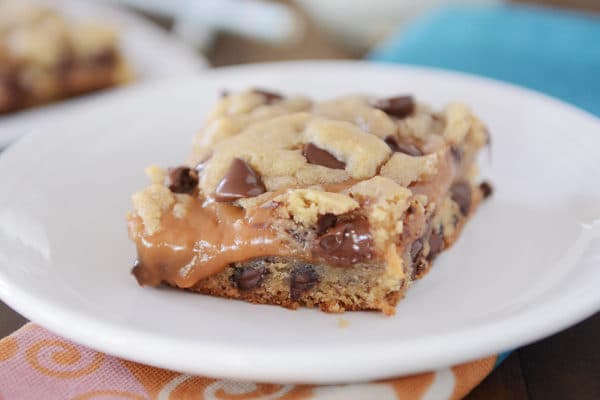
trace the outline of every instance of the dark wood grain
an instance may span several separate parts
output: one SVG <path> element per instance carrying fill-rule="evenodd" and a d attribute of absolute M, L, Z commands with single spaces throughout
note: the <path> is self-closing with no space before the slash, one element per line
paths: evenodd
<path fill-rule="evenodd" d="M 25 324 L 27 320 L 9 308 L 7 305 L 0 301 L 0 338 L 7 336 Z"/>
<path fill-rule="evenodd" d="M 596 0 L 513 0 L 513 2 L 518 3 L 541 5 L 546 6 L 566 8 L 575 10 L 584 11 L 600 12 L 600 1 Z"/>
<path fill-rule="evenodd" d="M 589 399 L 600 399 L 600 313 L 586 321 L 550 338 L 525 347 L 519 351 L 521 366 L 529 391 L 532 400 Z"/>
<path fill-rule="evenodd" d="M 499 367 L 465 398 L 465 400 L 529 400 L 525 380 L 521 370 L 520 360 L 517 352 L 513 352 Z"/>

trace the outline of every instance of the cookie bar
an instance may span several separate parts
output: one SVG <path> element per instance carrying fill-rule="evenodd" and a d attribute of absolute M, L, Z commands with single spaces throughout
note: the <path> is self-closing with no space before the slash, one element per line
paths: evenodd
<path fill-rule="evenodd" d="M 13 0 L 0 0 L 0 114 L 121 84 L 131 79 L 132 75 L 118 48 L 116 32 L 111 27 L 90 23 L 71 23 L 56 12 L 46 7 Z"/>
<path fill-rule="evenodd" d="M 207 122 L 195 138 L 192 155 L 187 165 L 165 170 L 153 165 L 146 170 L 152 184 L 132 196 L 133 210 L 128 216 L 129 235 L 136 244 L 138 257 L 132 272 L 140 285 L 157 286 L 163 284 L 200 293 L 295 308 L 299 306 L 318 307 L 330 313 L 351 310 L 378 310 L 390 315 L 413 281 L 425 275 L 436 256 L 456 240 L 463 225 L 491 190 L 489 183 L 477 183 L 476 155 L 490 140 L 485 126 L 464 104 L 454 103 L 437 112 L 407 96 L 379 99 L 357 94 L 322 102 L 253 89 L 235 94 L 226 94 L 208 116 Z"/>

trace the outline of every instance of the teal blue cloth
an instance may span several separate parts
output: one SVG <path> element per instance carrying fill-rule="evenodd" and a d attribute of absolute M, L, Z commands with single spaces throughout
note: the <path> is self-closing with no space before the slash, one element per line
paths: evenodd
<path fill-rule="evenodd" d="M 488 7 L 459 7 L 445 8 L 423 16 L 396 34 L 369 55 L 370 60 L 424 65 L 469 72 L 515 83 L 538 90 L 572 103 L 600 116 L 600 15 L 589 15 L 549 8 L 526 6 L 504 5 Z"/>

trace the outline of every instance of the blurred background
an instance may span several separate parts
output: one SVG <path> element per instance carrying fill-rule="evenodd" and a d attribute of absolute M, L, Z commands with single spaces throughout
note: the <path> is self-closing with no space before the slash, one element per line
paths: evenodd
<path fill-rule="evenodd" d="M 371 50 L 402 34 L 403 28 L 413 30 L 436 14 L 459 10 L 511 10 L 497 5 L 516 6 L 512 10 L 516 12 L 530 9 L 518 6 L 546 6 L 533 11 L 564 13 L 576 11 L 593 15 L 600 12 L 600 3 L 596 0 L 451 0 L 379 0 L 375 1 L 363 0 L 348 1 L 340 0 L 274 0 L 255 4 L 283 5 L 289 9 L 279 13 L 257 9 L 264 12 L 264 17 L 258 24 L 271 24 L 271 31 L 265 27 L 254 29 L 235 27 L 236 19 L 213 15 L 214 20 L 204 22 L 212 23 L 215 30 L 196 43 L 204 43 L 206 53 L 212 65 L 218 66 L 249 62 L 275 61 L 285 59 L 328 58 L 363 58 Z M 293 16 L 280 26 L 277 21 L 269 21 L 269 17 L 279 17 L 289 10 Z M 178 27 L 168 18 L 158 19 L 164 27 Z M 145 0 L 121 0 L 122 3 L 141 5 Z M 509 35 L 514 28 L 526 28 L 517 26 L 507 26 L 502 30 Z M 295 30 L 289 27 L 290 20 L 298 25 Z M 191 39 L 182 29 L 183 38 Z M 241 10 L 241 15 L 249 10 Z"/>
<path fill-rule="evenodd" d="M 468 72 L 517 83 L 555 96 L 600 115 L 600 105 L 597 94 L 600 90 L 600 0 L 250 0 L 0 0 L 0 4 L 47 4 L 71 21 L 94 19 L 115 27 L 125 61 L 133 66 L 133 82 L 138 83 L 195 73 L 208 66 L 217 67 L 248 63 L 309 59 L 359 59 L 431 66 Z M 35 39 L 48 42 L 41 46 L 19 31 L 19 22 L 11 21 L 12 16 L 0 7 L 0 41 L 0 114 L 2 102 L 2 47 L 17 54 L 16 64 L 35 58 L 39 48 L 56 46 L 53 39 L 44 34 Z M 40 68 L 36 65 L 26 78 L 27 84 L 35 87 Z M 6 134 L 0 115 L 0 147 Z M 61 72 L 66 60 L 59 60 L 53 68 Z M 10 125 L 11 130 L 24 131 L 23 126 Z M 47 29 L 42 21 L 37 19 L 37 28 Z M 13 52 L 15 45 L 27 47 Z"/>
<path fill-rule="evenodd" d="M 203 26 L 213 28 L 195 30 L 190 28 L 186 18 L 159 19 L 161 24 L 172 29 L 188 42 L 200 47 L 212 66 L 223 66 L 243 63 L 303 59 L 365 59 L 432 66 L 474 73 L 523 85 L 563 99 L 589 111 L 600 114 L 600 48 L 597 44 L 600 37 L 600 1 L 596 0 L 345 0 L 282 0 L 265 2 L 242 2 L 256 7 L 207 7 L 201 11 L 206 16 Z M 149 3 L 143 0 L 120 0 L 126 3 Z M 221 6 L 229 2 L 216 0 Z"/>

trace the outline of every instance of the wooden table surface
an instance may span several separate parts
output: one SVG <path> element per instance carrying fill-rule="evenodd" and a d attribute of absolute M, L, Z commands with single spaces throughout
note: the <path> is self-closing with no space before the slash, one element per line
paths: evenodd
<path fill-rule="evenodd" d="M 579 324 L 553 336 L 514 351 L 505 362 L 480 384 L 466 399 L 471 400 L 596 400 L 600 399 L 600 313 Z M 301 59 L 332 59 L 355 58 L 361 55 L 339 47 L 323 34 L 307 19 L 308 28 L 306 37 L 299 44 L 285 48 L 277 48 L 226 34 L 218 34 L 213 47 L 207 55 L 213 66 L 220 66 L 254 62 Z M 535 3 L 576 9 L 595 13 L 600 11 L 600 0 L 514 0 L 521 3 Z M 0 338 L 6 336 L 28 321 L 0 302 Z"/>

